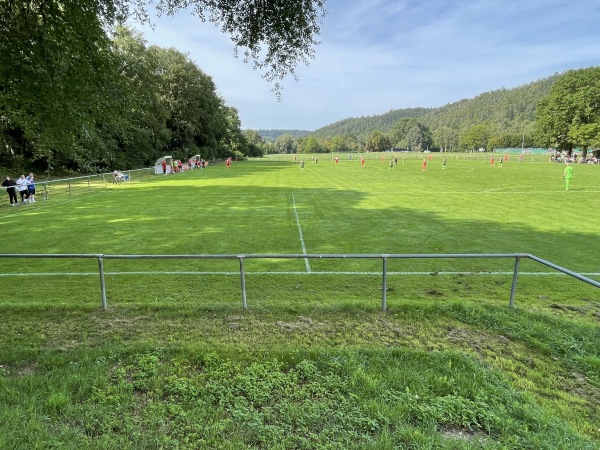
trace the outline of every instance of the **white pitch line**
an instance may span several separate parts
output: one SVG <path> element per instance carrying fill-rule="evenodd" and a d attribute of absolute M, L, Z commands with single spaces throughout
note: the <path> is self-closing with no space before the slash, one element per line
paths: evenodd
<path fill-rule="evenodd" d="M 293 207 L 296 220 L 298 228 L 303 254 L 306 255 L 307 253 L 305 244 L 300 224 L 295 201 L 295 196 L 293 192 L 292 193 Z M 308 258 L 305 258 L 305 264 L 307 273 L 311 273 L 311 269 L 310 264 Z"/>
<path fill-rule="evenodd" d="M 377 272 L 349 271 L 313 271 L 309 272 L 301 271 L 260 271 L 252 272 L 244 271 L 245 275 L 351 275 L 365 275 L 382 276 L 381 270 Z M 239 271 L 133 271 L 129 272 L 104 272 L 105 275 L 116 276 L 123 275 L 127 276 L 134 275 L 225 275 L 239 275 Z M 450 272 L 432 272 L 428 271 L 416 272 L 402 272 L 388 271 L 387 275 L 443 275 L 482 276 L 502 276 L 513 275 L 513 271 L 477 272 L 460 272 L 456 271 Z M 48 277 L 53 276 L 99 276 L 99 272 L 33 272 L 31 273 L 0 273 L 0 277 L 15 277 L 44 276 Z M 519 272 L 518 276 L 565 276 L 565 274 L 558 272 Z M 584 273 L 579 274 L 585 276 L 600 276 L 600 273 Z"/>

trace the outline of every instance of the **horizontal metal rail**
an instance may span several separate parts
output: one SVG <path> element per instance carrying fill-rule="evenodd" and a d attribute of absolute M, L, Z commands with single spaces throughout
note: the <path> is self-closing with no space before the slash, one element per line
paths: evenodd
<path fill-rule="evenodd" d="M 515 260 L 509 305 L 510 308 L 514 307 L 514 299 L 519 271 L 520 260 L 524 258 L 530 259 L 555 270 L 600 288 L 600 282 L 587 277 L 527 253 L 475 254 L 343 254 L 219 254 L 215 255 L 207 254 L 143 254 L 133 255 L 99 254 L 28 254 L 0 254 L 0 258 L 26 258 L 31 259 L 36 258 L 57 259 L 97 259 L 98 263 L 101 289 L 102 308 L 107 310 L 107 304 L 104 265 L 104 260 L 109 259 L 129 260 L 134 259 L 152 259 L 156 260 L 169 259 L 227 259 L 239 261 L 239 274 L 241 279 L 242 301 L 242 308 L 247 309 L 247 302 L 244 263 L 244 259 L 379 259 L 383 261 L 382 274 L 382 311 L 387 310 L 387 260 L 392 259 L 482 259 L 509 258 Z"/>

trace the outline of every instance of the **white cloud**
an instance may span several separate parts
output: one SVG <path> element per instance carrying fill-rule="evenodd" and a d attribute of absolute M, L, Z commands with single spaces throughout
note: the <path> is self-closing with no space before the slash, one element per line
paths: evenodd
<path fill-rule="evenodd" d="M 324 22 L 315 58 L 308 67 L 297 67 L 298 83 L 291 78 L 284 81 L 283 100 L 278 103 L 269 85 L 251 65 L 233 57 L 233 43 L 210 23 L 205 23 L 185 12 L 169 17 L 154 19 L 155 29 L 143 28 L 144 34 L 150 43 L 187 52 L 200 68 L 213 78 L 219 92 L 228 104 L 237 108 L 244 128 L 314 129 L 348 117 L 383 113 L 391 109 L 422 106 L 435 107 L 495 89 L 516 87 L 566 70 L 597 65 L 600 60 L 600 8 L 595 1 L 525 0 L 518 2 L 502 2 L 495 0 L 473 0 L 469 2 L 447 2 L 440 0 L 367 0 L 354 2 L 330 0 L 326 4 L 329 13 Z"/>

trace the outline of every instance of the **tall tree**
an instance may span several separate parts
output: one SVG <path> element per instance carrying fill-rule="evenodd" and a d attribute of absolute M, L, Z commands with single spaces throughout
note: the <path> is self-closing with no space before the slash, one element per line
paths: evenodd
<path fill-rule="evenodd" d="M 479 124 L 471 127 L 463 132 L 460 136 L 460 147 L 465 150 L 477 150 L 481 148 L 488 149 L 488 143 L 490 136 L 490 132 L 488 124 Z"/>
<path fill-rule="evenodd" d="M 167 120 L 170 115 L 168 108 L 161 100 L 160 89 L 160 63 L 155 53 L 148 50 L 145 40 L 141 34 L 125 27 L 117 27 L 113 37 L 113 51 L 119 62 L 118 74 L 122 84 L 121 109 L 119 127 L 113 130 L 118 144 L 118 152 L 111 163 L 117 167 L 133 167 L 140 164 L 149 165 L 159 157 L 164 155 L 164 150 L 171 138 L 171 133 L 167 126 Z"/>
<path fill-rule="evenodd" d="M 582 147 L 586 152 L 588 148 L 599 145 L 598 133 L 600 129 L 600 67 L 569 71 L 555 83 L 549 96 L 538 103 L 535 131 L 539 141 L 545 146 L 563 149 L 570 151 L 575 147 Z"/>
<path fill-rule="evenodd" d="M 374 130 L 371 134 L 369 138 L 366 143 L 366 151 L 383 151 L 391 149 L 391 144 L 389 138 L 378 130 Z"/>
<path fill-rule="evenodd" d="M 193 154 L 198 153 L 212 158 L 220 155 L 219 147 L 226 135 L 228 124 L 225 106 L 221 98 L 217 95 L 215 86 L 211 78 L 200 69 L 184 54 L 172 48 L 168 49 L 152 46 L 149 50 L 158 63 L 158 70 L 160 74 L 160 95 L 169 114 L 167 121 L 167 126 L 171 134 L 171 138 L 165 151 L 181 159 L 186 158 Z"/>
<path fill-rule="evenodd" d="M 330 152 L 347 151 L 349 150 L 349 148 L 345 138 L 339 135 L 334 135 L 328 142 L 328 143 L 327 147 Z"/>
<path fill-rule="evenodd" d="M 304 138 L 300 138 L 298 144 L 298 152 L 303 153 L 322 153 L 326 151 L 326 148 L 321 145 L 317 139 L 311 136 L 309 136 Z"/>
<path fill-rule="evenodd" d="M 115 149 L 124 148 L 121 113 L 123 104 L 121 80 L 116 74 L 119 58 L 115 60 L 107 34 L 118 23 L 133 18 L 145 20 L 149 17 L 146 0 L 1 0 L 0 5 L 0 154 L 2 164 L 10 164 L 13 154 L 18 159 L 48 164 L 53 162 L 74 170 L 93 169 L 89 161 L 113 157 Z M 322 19 L 325 14 L 324 0 L 157 0 L 156 5 L 160 12 L 170 14 L 180 9 L 191 7 L 198 18 L 214 23 L 233 40 L 237 53 L 241 51 L 245 61 L 251 61 L 267 80 L 273 83 L 276 94 L 280 93 L 280 81 L 287 75 L 295 76 L 295 68 L 300 63 L 307 63 L 313 56 Z M 177 131 L 171 138 L 178 144 L 183 143 L 185 125 L 183 116 L 178 116 Z M 144 142 L 143 127 L 138 127 L 139 137 Z M 222 113 L 215 118 L 216 122 L 224 120 Z M 219 126 L 213 122 L 210 126 L 214 132 Z M 158 144 L 166 136 L 158 136 Z M 113 136 L 115 128 L 119 136 Z"/>
<path fill-rule="evenodd" d="M 264 142 L 262 137 L 254 130 L 243 130 L 243 134 L 248 146 L 247 156 L 262 156 L 266 151 L 266 146 Z"/>
<path fill-rule="evenodd" d="M 396 121 L 393 127 L 390 131 L 389 134 L 392 144 L 397 147 L 407 147 L 409 146 L 406 141 L 406 137 L 410 129 L 417 125 L 418 119 L 411 117 L 402 117 Z"/>
<path fill-rule="evenodd" d="M 230 36 L 236 48 L 235 55 L 242 49 L 244 61 L 252 60 L 254 68 L 263 72 L 262 76 L 270 82 L 274 83 L 274 91 L 279 97 L 281 88 L 280 82 L 287 74 L 296 77 L 295 68 L 300 63 L 308 64 L 314 56 L 314 47 L 320 43 L 316 38 L 320 32 L 322 20 L 326 13 L 324 0 L 158 0 L 157 9 L 165 14 L 172 14 L 181 9 L 192 6 L 195 14 L 203 21 L 207 20 L 220 27 L 222 31 Z M 138 10 L 144 11 L 143 0 L 137 0 Z"/>
<path fill-rule="evenodd" d="M 274 145 L 275 152 L 280 153 L 295 153 L 297 148 L 297 143 L 294 139 L 290 134 L 285 134 L 278 137 L 275 142 Z"/>
<path fill-rule="evenodd" d="M 447 126 L 443 126 L 433 131 L 433 139 L 434 145 L 438 147 L 442 152 L 451 151 L 458 148 L 458 132 L 454 129 Z"/>
<path fill-rule="evenodd" d="M 0 126 L 1 150 L 8 159 L 13 154 L 39 164 L 76 162 L 85 165 L 87 153 L 77 140 L 96 141 L 96 123 L 110 124 L 115 120 L 114 106 L 118 99 L 118 92 L 113 83 L 115 61 L 110 51 L 110 42 L 106 35 L 99 4 L 93 0 L 33 0 L 27 1 L 5 0 L 0 3 Z"/>

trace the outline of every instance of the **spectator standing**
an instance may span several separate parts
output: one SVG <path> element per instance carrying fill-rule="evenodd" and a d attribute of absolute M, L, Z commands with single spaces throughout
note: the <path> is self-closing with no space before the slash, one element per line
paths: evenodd
<path fill-rule="evenodd" d="M 21 176 L 17 181 L 17 188 L 19 192 L 21 199 L 22 204 L 26 204 L 29 197 L 28 182 L 25 176 L 26 175 L 21 175 Z"/>
<path fill-rule="evenodd" d="M 36 202 L 35 197 L 36 190 L 35 187 L 34 176 L 32 172 L 30 172 L 28 176 L 26 178 L 28 181 L 29 200 L 30 204 Z"/>
<path fill-rule="evenodd" d="M 9 199 L 11 206 L 18 206 L 18 202 L 16 192 L 16 182 L 15 180 L 10 178 L 10 176 L 6 176 L 5 180 L 3 180 L 2 185 L 2 187 L 5 187 L 7 192 L 9 196 Z"/>

